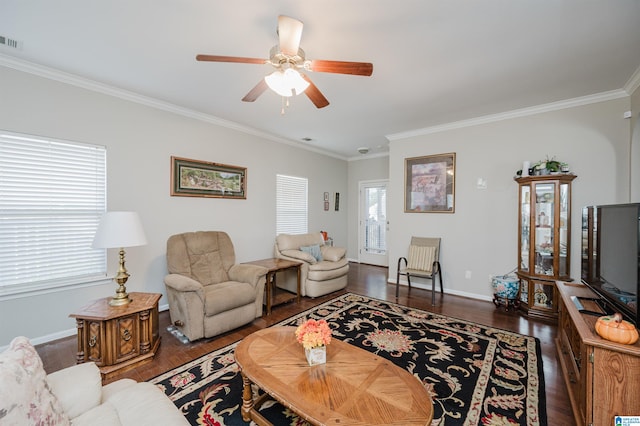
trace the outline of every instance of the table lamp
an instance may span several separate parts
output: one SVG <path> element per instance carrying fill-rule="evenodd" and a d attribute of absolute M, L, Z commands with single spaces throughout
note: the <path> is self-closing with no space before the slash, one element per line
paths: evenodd
<path fill-rule="evenodd" d="M 125 254 L 124 247 L 128 247 L 139 246 L 147 244 L 146 238 L 139 216 L 136 212 L 120 211 L 111 211 L 104 214 L 101 219 L 92 244 L 92 248 L 119 248 L 119 267 L 118 272 L 114 279 L 118 286 L 116 294 L 109 303 L 112 306 L 120 306 L 125 305 L 131 302 L 126 290 L 125 284 L 129 276 L 125 267 Z"/>

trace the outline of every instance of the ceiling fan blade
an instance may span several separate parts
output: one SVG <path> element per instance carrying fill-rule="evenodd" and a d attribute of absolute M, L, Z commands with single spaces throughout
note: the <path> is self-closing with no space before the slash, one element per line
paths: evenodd
<path fill-rule="evenodd" d="M 334 61 L 328 60 L 311 60 L 309 68 L 310 71 L 332 73 L 357 75 L 366 76 L 371 76 L 373 71 L 373 64 L 370 63 L 358 62 Z"/>
<path fill-rule="evenodd" d="M 225 62 L 237 63 L 264 64 L 268 62 L 267 60 L 258 58 L 237 57 L 231 56 L 223 56 L 213 55 L 199 54 L 195 57 L 197 61 Z"/>
<path fill-rule="evenodd" d="M 305 80 L 310 84 L 304 92 L 306 95 L 318 109 L 328 106 L 330 102 L 326 98 L 309 78 L 305 75 L 301 74 L 304 80 Z"/>
<path fill-rule="evenodd" d="M 247 102 L 253 102 L 268 88 L 267 84 L 264 79 L 261 79 L 256 86 L 249 91 L 242 99 L 242 101 Z"/>
<path fill-rule="evenodd" d="M 303 28 L 303 23 L 300 21 L 290 17 L 282 15 L 278 16 L 278 28 L 277 32 L 279 37 L 279 41 L 280 51 L 284 54 L 290 56 L 297 55 L 299 47 Z"/>

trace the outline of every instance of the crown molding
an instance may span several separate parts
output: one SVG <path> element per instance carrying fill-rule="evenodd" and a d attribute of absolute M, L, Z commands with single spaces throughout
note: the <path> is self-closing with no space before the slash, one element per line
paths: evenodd
<path fill-rule="evenodd" d="M 0 65 L 9 68 L 80 88 L 114 97 L 200 121 L 276 142 L 346 161 L 347 158 L 328 151 L 305 145 L 299 142 L 287 139 L 227 120 L 186 108 L 127 90 L 112 86 L 62 71 L 0 53 Z"/>
<path fill-rule="evenodd" d="M 632 75 L 625 85 L 624 88 L 626 92 L 630 95 L 632 95 L 640 86 L 640 66 Z"/>
<path fill-rule="evenodd" d="M 355 161 L 366 158 L 360 157 L 346 157 L 311 146 L 304 145 L 299 142 L 280 137 L 234 122 L 186 108 L 150 97 L 95 81 L 69 73 L 37 64 L 0 53 L 0 65 L 20 71 L 88 90 L 100 93 L 172 113 L 230 129 L 254 136 L 346 161 Z M 386 135 L 387 140 L 392 141 L 495 122 L 574 107 L 621 98 L 632 94 L 640 85 L 640 68 L 638 68 L 627 82 L 623 89 L 616 90 L 515 110 L 408 131 Z"/>
<path fill-rule="evenodd" d="M 419 136 L 453 130 L 506 120 L 549 112 L 606 101 L 630 96 L 625 89 L 619 89 L 611 91 L 545 104 L 494 114 L 429 127 L 410 131 L 387 135 L 386 138 L 390 141 L 394 141 Z"/>

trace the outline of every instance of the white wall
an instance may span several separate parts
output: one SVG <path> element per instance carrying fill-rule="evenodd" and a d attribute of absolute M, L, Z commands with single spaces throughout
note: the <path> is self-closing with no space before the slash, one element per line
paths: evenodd
<path fill-rule="evenodd" d="M 271 256 L 275 230 L 275 173 L 309 177 L 309 230 L 327 230 L 337 245 L 348 247 L 348 257 L 357 259 L 358 189 L 359 181 L 389 178 L 389 276 L 395 279 L 395 259 L 406 254 L 410 235 L 438 235 L 443 237 L 442 256 L 446 289 L 455 293 L 487 298 L 492 294 L 487 276 L 508 272 L 516 266 L 517 226 L 517 187 L 512 177 L 524 160 L 536 161 L 548 155 L 569 163 L 578 177 L 573 183 L 572 270 L 574 278 L 578 272 L 580 209 L 585 204 L 627 202 L 632 188 L 640 188 L 639 174 L 630 171 L 631 122 L 621 117 L 631 106 L 627 98 L 391 141 L 390 156 L 347 162 L 205 122 L 17 71 L 0 66 L 0 129 L 104 145 L 108 153 L 108 208 L 139 211 L 150 243 L 127 251 L 127 267 L 132 275 L 128 283 L 129 291 L 163 292 L 165 241 L 170 234 L 207 228 L 227 231 L 234 242 L 239 262 Z M 0 348 L 21 333 L 37 342 L 73 333 L 74 322 L 67 315 L 93 299 L 111 295 L 116 287 L 111 284 L 0 301 Z M 411 214 L 403 212 L 404 158 L 456 151 L 456 212 L 452 214 Z M 170 155 L 248 167 L 248 200 L 169 197 Z M 341 193 L 341 211 L 323 210 L 323 192 Z M 110 274 L 116 272 L 117 253 L 109 252 Z M 475 189 L 478 176 L 487 180 L 487 190 Z M 638 114 L 638 90 L 632 100 L 635 118 Z M 463 278 L 466 270 L 473 272 L 470 280 Z M 635 159 L 633 171 L 640 167 Z"/>
<path fill-rule="evenodd" d="M 396 265 L 390 260 L 406 255 L 411 235 L 443 237 L 441 260 L 443 266 L 445 291 L 489 299 L 492 293 L 488 275 L 504 274 L 517 267 L 517 186 L 513 178 L 525 159 L 534 162 L 549 156 L 569 163 L 577 178 L 573 181 L 571 269 L 572 277 L 579 279 L 580 217 L 582 205 L 629 202 L 629 176 L 630 126 L 622 114 L 629 109 L 629 97 L 592 104 L 440 132 L 392 140 L 390 145 L 389 196 L 390 239 L 389 244 L 389 276 L 395 279 Z M 455 214 L 403 213 L 404 158 L 456 152 Z M 486 179 L 488 186 L 486 190 L 476 189 L 477 178 Z M 471 279 L 465 279 L 465 271 L 471 271 Z"/>
<path fill-rule="evenodd" d="M 174 233 L 199 230 L 222 230 L 228 232 L 235 246 L 238 262 L 272 257 L 275 234 L 275 177 L 277 173 L 306 177 L 309 181 L 309 231 L 329 231 L 337 245 L 347 245 L 347 209 L 323 211 L 323 192 L 341 192 L 341 206 L 348 206 L 347 183 L 347 162 L 342 160 L 169 112 L 0 66 L 0 129 L 107 146 L 108 210 L 133 210 L 139 212 L 148 238 L 149 245 L 127 249 L 127 267 L 131 275 L 127 284 L 128 292 L 140 291 L 164 293 L 163 277 L 166 273 L 165 246 L 167 238 Z M 28 295 L 0 302 L 0 348 L 17 335 L 24 335 L 38 342 L 74 332 L 75 322 L 67 316 L 91 300 L 112 295 L 116 285 L 109 284 L 40 295 Z M 169 196 L 171 155 L 247 167 L 247 200 L 213 199 Z M 108 262 L 111 276 L 117 268 L 117 252 L 109 251 Z M 167 304 L 165 296 L 159 304 Z"/>
<path fill-rule="evenodd" d="M 640 87 L 631 95 L 631 115 L 630 119 L 632 146 L 630 159 L 631 163 L 630 177 L 631 185 L 630 191 L 631 193 L 630 202 L 640 202 Z"/>

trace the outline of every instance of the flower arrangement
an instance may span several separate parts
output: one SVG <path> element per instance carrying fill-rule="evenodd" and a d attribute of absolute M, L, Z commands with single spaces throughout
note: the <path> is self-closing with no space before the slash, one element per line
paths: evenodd
<path fill-rule="evenodd" d="M 310 319 L 297 327 L 295 334 L 298 342 L 302 344 L 305 349 L 309 349 L 328 345 L 331 341 L 331 330 L 326 320 L 318 320 Z"/>

